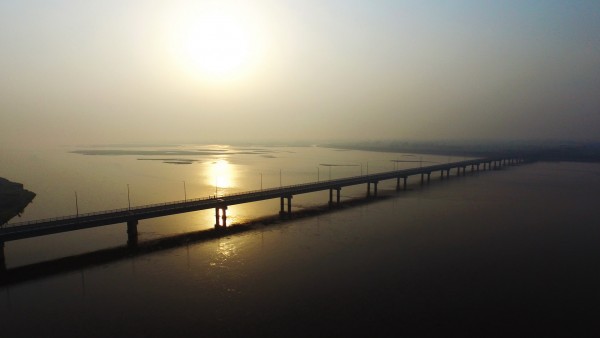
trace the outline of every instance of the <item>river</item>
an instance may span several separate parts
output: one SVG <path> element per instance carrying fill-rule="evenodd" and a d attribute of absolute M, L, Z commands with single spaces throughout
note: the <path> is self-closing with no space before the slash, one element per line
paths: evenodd
<path fill-rule="evenodd" d="M 406 192 L 395 193 L 393 180 L 381 186 L 383 198 L 285 222 L 253 225 L 250 230 L 116 259 L 0 287 L 0 324 L 3 336 L 242 336 L 437 336 L 455 333 L 465 336 L 543 335 L 553 333 L 585 335 L 598 332 L 600 273 L 598 192 L 600 188 L 600 165 L 576 163 L 536 163 L 441 180 L 433 175 L 431 184 L 421 187 L 414 178 Z M 127 206 L 127 184 L 130 190 L 130 202 L 137 205 L 256 189 L 305 182 L 339 177 L 462 159 L 443 156 L 347 151 L 314 147 L 261 147 L 185 146 L 185 151 L 214 151 L 203 155 L 84 155 L 61 149 L 10 152 L 11 162 L 3 162 L 2 175 L 37 193 L 36 199 L 26 210 L 22 221 L 75 213 L 75 190 L 80 213 Z M 126 244 L 125 225 L 119 225 L 6 243 L 8 269 Z M 214 210 L 139 222 L 141 242 L 212 227 Z M 234 222 L 240 223 L 279 212 L 278 200 L 229 208 Z M 293 211 L 319 207 L 329 200 L 326 192 L 293 197 Z M 342 201 L 364 196 L 367 187 L 359 186 L 342 190 Z M 190 164 L 163 163 L 191 159 Z M 158 151 L 173 151 L 170 146 Z"/>

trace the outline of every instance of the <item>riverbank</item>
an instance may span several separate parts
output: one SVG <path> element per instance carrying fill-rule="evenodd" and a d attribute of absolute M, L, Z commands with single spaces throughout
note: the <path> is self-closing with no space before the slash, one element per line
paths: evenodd
<path fill-rule="evenodd" d="M 396 153 L 400 152 L 409 153 L 454 156 L 477 157 L 489 157 L 509 154 L 517 155 L 532 161 L 558 161 L 581 162 L 600 162 L 600 143 L 594 142 L 529 141 L 497 142 L 464 141 L 460 142 L 456 141 L 419 142 L 415 141 L 378 140 L 376 141 L 346 142 L 334 142 L 321 145 L 323 147 L 333 148 Z"/>
<path fill-rule="evenodd" d="M 10 181 L 0 177 L 0 225 L 4 224 L 14 217 L 21 214 L 29 203 L 35 198 L 36 194 L 28 190 L 24 189 L 23 184 Z"/>

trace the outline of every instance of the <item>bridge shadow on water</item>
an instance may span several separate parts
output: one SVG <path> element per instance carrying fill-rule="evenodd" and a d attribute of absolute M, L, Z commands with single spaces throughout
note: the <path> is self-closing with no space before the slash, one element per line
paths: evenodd
<path fill-rule="evenodd" d="M 374 198 L 356 198 L 344 201 L 337 205 L 330 207 L 328 205 L 312 207 L 294 211 L 291 216 L 272 215 L 254 219 L 243 223 L 235 223 L 224 229 L 209 229 L 169 236 L 150 240 L 131 242 L 126 245 L 99 250 L 82 254 L 74 255 L 12 268 L 0 267 L 0 286 L 7 286 L 73 272 L 92 267 L 99 266 L 148 254 L 186 246 L 190 244 L 199 243 L 229 236 L 234 234 L 257 230 L 269 226 L 275 226 L 304 218 L 335 212 L 350 207 L 372 203 L 386 199 L 399 196 L 395 194 L 382 194 Z"/>

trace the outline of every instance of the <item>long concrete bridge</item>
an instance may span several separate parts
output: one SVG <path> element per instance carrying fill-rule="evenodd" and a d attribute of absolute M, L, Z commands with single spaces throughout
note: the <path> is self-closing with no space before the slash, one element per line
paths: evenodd
<path fill-rule="evenodd" d="M 215 209 L 215 229 L 225 228 L 227 224 L 227 206 L 264 200 L 280 198 L 280 215 L 291 215 L 292 197 L 296 195 L 320 191 L 329 190 L 329 205 L 340 204 L 340 191 L 344 187 L 362 184 L 367 184 L 366 197 L 377 197 L 379 181 L 396 179 L 396 190 L 407 189 L 407 178 L 411 176 L 420 175 L 420 184 L 429 183 L 432 173 L 440 173 L 440 179 L 449 178 L 453 169 L 457 175 L 465 175 L 467 171 L 492 170 L 508 165 L 515 165 L 523 162 L 523 158 L 507 156 L 501 157 L 476 159 L 408 169 L 390 171 L 366 175 L 273 188 L 254 191 L 243 192 L 222 196 L 171 202 L 112 210 L 8 224 L 0 228 L 0 267 L 5 267 L 4 243 L 10 241 L 120 223 L 127 223 L 128 243 L 133 244 L 137 243 L 137 225 L 140 220 L 208 209 Z"/>

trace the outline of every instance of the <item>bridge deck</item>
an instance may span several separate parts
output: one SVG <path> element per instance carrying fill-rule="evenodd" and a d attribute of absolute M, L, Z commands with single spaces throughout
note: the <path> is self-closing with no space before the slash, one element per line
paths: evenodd
<path fill-rule="evenodd" d="M 505 158 L 490 158 L 478 159 L 399 170 L 378 173 L 324 181 L 307 183 L 260 190 L 243 192 L 222 196 L 164 203 L 112 210 L 55 218 L 8 224 L 0 229 L 0 242 L 15 240 L 57 233 L 100 226 L 158 217 L 182 213 L 253 202 L 331 189 L 339 189 L 343 187 L 368 183 L 373 183 L 389 179 L 409 177 L 414 175 L 427 174 L 438 171 L 446 171 L 456 168 L 462 168 L 509 159 Z"/>

